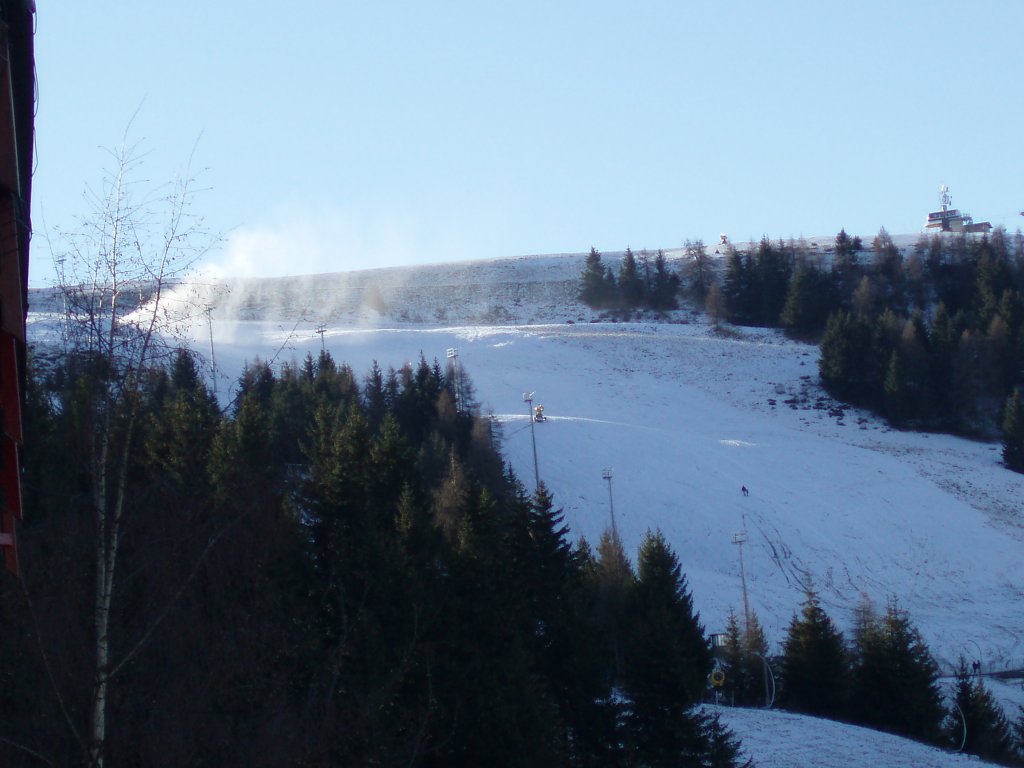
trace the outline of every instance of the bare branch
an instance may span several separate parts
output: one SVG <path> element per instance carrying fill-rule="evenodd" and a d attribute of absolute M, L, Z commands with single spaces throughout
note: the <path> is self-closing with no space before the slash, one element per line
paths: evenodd
<path fill-rule="evenodd" d="M 39 761 L 48 765 L 55 766 L 53 762 L 37 751 L 30 748 L 24 745 L 7 738 L 0 736 L 0 743 L 6 744 L 20 751 L 25 753 Z"/>

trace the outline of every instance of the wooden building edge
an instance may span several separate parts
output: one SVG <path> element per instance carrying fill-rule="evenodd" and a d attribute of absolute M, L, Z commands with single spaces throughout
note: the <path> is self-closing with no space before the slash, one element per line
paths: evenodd
<path fill-rule="evenodd" d="M 18 574 L 16 522 L 22 519 L 21 472 L 23 443 L 22 420 L 27 372 L 26 322 L 28 307 L 28 277 L 31 230 L 30 212 L 35 113 L 34 0 L 0 0 L 0 548 L 6 570 Z"/>

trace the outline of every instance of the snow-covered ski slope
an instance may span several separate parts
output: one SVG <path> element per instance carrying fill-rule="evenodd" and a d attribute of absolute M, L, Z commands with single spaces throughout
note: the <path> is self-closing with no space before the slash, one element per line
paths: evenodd
<path fill-rule="evenodd" d="M 740 330 L 725 339 L 695 317 L 689 324 L 556 324 L 513 326 L 327 328 L 323 341 L 334 356 L 364 373 L 374 360 L 395 368 L 422 355 L 445 362 L 446 349 L 457 348 L 459 364 L 472 380 L 478 402 L 502 424 L 504 452 L 526 484 L 533 486 L 531 431 L 523 392 L 532 391 L 549 419 L 534 428 L 541 477 L 553 491 L 574 533 L 595 542 L 610 521 L 608 488 L 601 471 L 610 467 L 618 531 L 632 552 L 648 529 L 660 528 L 679 552 L 707 629 L 721 629 L 729 609 L 742 610 L 738 549 L 731 536 L 745 527 L 750 537 L 743 553 L 751 605 L 772 637 L 778 639 L 801 600 L 804 579 L 811 576 L 830 614 L 844 626 L 865 594 L 883 609 L 888 595 L 898 595 L 940 657 L 951 662 L 960 654 L 976 659 L 978 643 L 987 667 L 1024 666 L 1024 642 L 1022 478 L 1000 466 L 1000 445 L 892 430 L 866 414 L 838 408 L 817 386 L 817 351 L 764 330 Z M 312 326 L 252 321 L 215 325 L 214 336 L 229 335 L 234 343 L 216 350 L 220 371 L 238 371 L 246 359 L 269 358 L 282 344 L 287 347 L 277 360 L 298 361 L 321 346 Z"/>
<path fill-rule="evenodd" d="M 545 407 L 546 423 L 534 425 L 540 476 L 553 492 L 574 534 L 595 542 L 610 522 L 609 488 L 601 473 L 610 467 L 616 522 L 628 551 L 634 552 L 647 529 L 661 528 L 681 559 L 706 630 L 721 631 L 730 610 L 742 613 L 739 549 L 732 534 L 744 528 L 749 536 L 742 552 L 750 601 L 776 649 L 811 577 L 828 612 L 844 630 L 865 596 L 881 610 L 893 594 L 909 612 L 943 666 L 950 669 L 960 655 L 982 661 L 986 672 L 1024 667 L 1024 477 L 1001 467 L 999 444 L 892 430 L 876 417 L 835 404 L 818 386 L 817 348 L 790 341 L 773 330 L 734 328 L 718 331 L 698 312 L 683 309 L 663 321 L 601 322 L 575 299 L 584 256 L 577 254 L 202 285 L 198 302 L 215 304 L 211 322 L 201 313 L 191 331 L 195 348 L 209 358 L 211 331 L 218 371 L 217 394 L 226 401 L 243 364 L 256 358 L 294 364 L 324 347 L 363 375 L 375 359 L 386 369 L 425 357 L 446 363 L 446 350 L 457 349 L 458 363 L 473 382 L 476 401 L 501 424 L 504 453 L 528 488 L 534 484 L 530 425 L 524 391 Z M 35 296 L 32 333 L 40 339 L 55 329 L 44 294 Z M 1024 700 L 1018 684 L 995 686 L 1006 705 Z M 825 764 L 758 761 L 763 765 Z M 889 765 L 884 756 L 863 763 Z"/>

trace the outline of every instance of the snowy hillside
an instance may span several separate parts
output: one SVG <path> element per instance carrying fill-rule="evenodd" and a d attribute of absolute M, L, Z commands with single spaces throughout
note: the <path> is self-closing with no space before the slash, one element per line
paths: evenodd
<path fill-rule="evenodd" d="M 729 610 L 742 611 L 739 554 L 732 535 L 745 527 L 749 538 L 742 552 L 751 602 L 776 649 L 802 598 L 802 582 L 811 576 L 830 615 L 847 630 L 855 607 L 866 597 L 882 610 L 889 595 L 898 596 L 945 669 L 961 655 L 982 661 L 985 672 L 1024 668 L 1024 514 L 1024 477 L 1001 467 L 999 445 L 892 430 L 876 418 L 833 402 L 818 386 L 816 348 L 789 341 L 775 331 L 742 328 L 719 333 L 695 310 L 679 310 L 667 322 L 603 323 L 576 299 L 583 255 L 563 255 L 201 286 L 199 301 L 215 306 L 192 326 L 193 346 L 209 358 L 212 337 L 218 375 L 217 392 L 225 402 L 244 363 L 256 358 L 291 364 L 324 347 L 362 375 L 375 359 L 386 369 L 425 357 L 443 362 L 450 347 L 473 382 L 477 402 L 501 424 L 504 451 L 522 480 L 533 487 L 532 433 L 522 393 L 532 391 L 550 419 L 534 428 L 540 472 L 574 532 L 594 542 L 610 522 L 609 489 L 601 470 L 611 468 L 616 523 L 628 551 L 634 553 L 646 529 L 659 527 L 679 554 L 706 629 L 722 630 Z M 37 293 L 30 322 L 35 339 L 53 338 L 55 305 Z M 1003 702 L 1024 702 L 1024 694 L 1016 682 L 994 688 Z M 852 752 L 861 764 L 908 764 L 905 758 L 889 762 Z M 771 760 L 761 756 L 759 765 L 850 764 Z M 747 714 L 726 717 L 745 736 Z"/>
<path fill-rule="evenodd" d="M 718 708 L 709 707 L 708 711 L 720 713 L 723 722 L 741 737 L 744 757 L 753 758 L 756 768 L 845 768 L 849 766 L 869 766 L 873 768 L 959 768 L 969 765 L 980 766 L 991 765 L 972 756 L 951 753 L 892 735 L 860 727 L 784 712 L 734 708 Z"/>

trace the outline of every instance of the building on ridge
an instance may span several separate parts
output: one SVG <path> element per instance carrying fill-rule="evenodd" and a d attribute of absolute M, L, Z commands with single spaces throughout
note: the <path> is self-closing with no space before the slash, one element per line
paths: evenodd
<path fill-rule="evenodd" d="M 941 210 L 928 213 L 925 225 L 925 230 L 936 229 L 943 232 L 985 233 L 993 229 L 990 222 L 974 222 L 970 214 L 962 213 L 957 208 L 951 208 L 951 199 L 948 186 L 944 184 L 940 188 L 940 200 Z"/>

